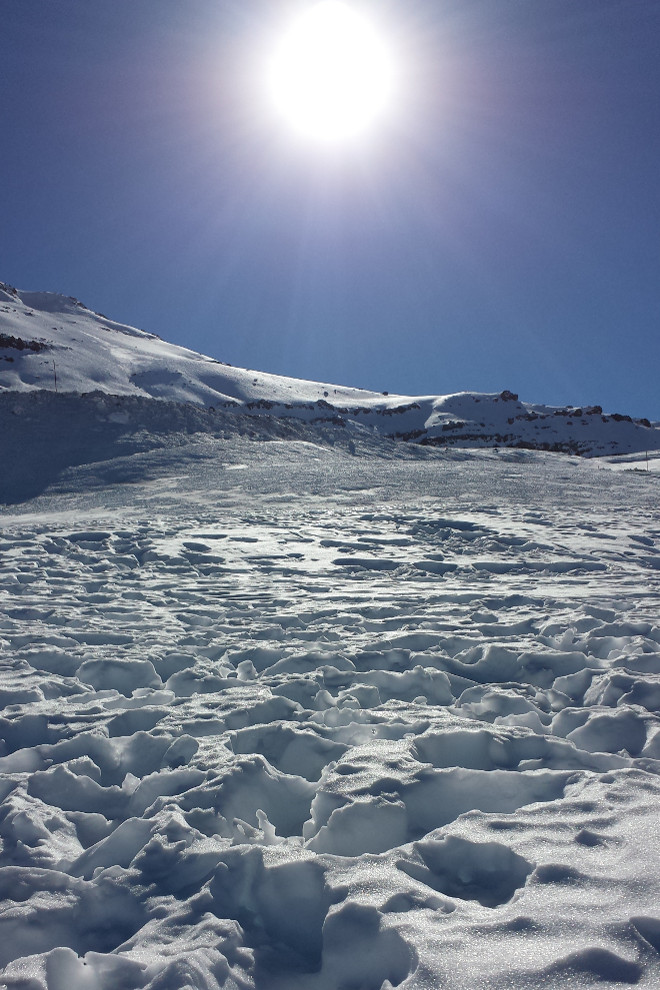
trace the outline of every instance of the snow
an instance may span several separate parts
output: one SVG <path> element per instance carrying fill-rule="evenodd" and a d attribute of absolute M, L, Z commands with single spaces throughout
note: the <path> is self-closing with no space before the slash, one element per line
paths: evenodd
<path fill-rule="evenodd" d="M 660 428 L 646 420 L 634 420 L 624 414 L 604 413 L 599 406 L 557 408 L 523 402 L 508 389 L 493 395 L 466 392 L 445 396 L 404 396 L 294 379 L 231 367 L 217 360 L 168 343 L 153 334 L 114 322 L 89 310 L 77 300 L 52 293 L 22 292 L 0 282 L 0 392 L 58 391 L 81 394 L 97 391 L 118 396 L 154 398 L 261 417 L 292 418 L 303 421 L 359 424 L 386 436 L 434 446 L 484 447 L 509 446 L 596 455 L 641 455 L 660 450 Z M 115 421 L 121 424 L 124 411 L 115 413 Z"/>
<path fill-rule="evenodd" d="M 287 418 L 280 409 L 248 410 L 236 396 L 255 376 L 196 356 L 179 358 L 225 376 L 224 392 L 238 401 L 232 409 L 143 394 L 125 373 L 123 341 L 137 342 L 130 373 L 180 351 L 137 331 L 97 330 L 99 317 L 60 297 L 15 295 L 5 287 L 2 332 L 29 341 L 23 306 L 55 318 L 81 346 L 67 371 L 65 352 L 9 348 L 0 412 L 0 986 L 18 990 L 389 990 L 521 990 L 660 985 L 660 524 L 657 470 L 646 471 L 646 453 L 626 460 L 608 455 L 656 428 L 599 418 L 608 457 L 588 458 L 539 450 L 407 443 L 351 415 Z M 430 398 L 434 410 L 465 414 L 469 405 L 531 409 L 502 396 Z M 34 370 L 45 353 L 57 355 L 58 394 Z M 316 402 L 313 383 L 291 383 L 300 404 Z M 399 399 L 359 393 L 361 406 Z M 108 338 L 120 356 L 112 365 L 101 345 Z M 258 374 L 263 389 L 287 387 Z"/>

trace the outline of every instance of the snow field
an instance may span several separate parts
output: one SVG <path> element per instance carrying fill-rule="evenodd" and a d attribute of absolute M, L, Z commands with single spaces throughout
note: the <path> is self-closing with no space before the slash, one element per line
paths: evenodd
<path fill-rule="evenodd" d="M 427 456 L 407 461 L 298 442 L 255 443 L 236 437 L 149 449 L 123 460 L 123 484 L 109 483 L 122 457 L 97 465 L 69 466 L 48 495 L 3 511 L 0 539 L 0 841 L 0 984 L 13 990 L 216 989 L 385 990 L 392 988 L 656 987 L 660 978 L 660 622 L 658 608 L 660 541 L 656 475 L 601 471 L 593 464 L 529 453 Z"/>

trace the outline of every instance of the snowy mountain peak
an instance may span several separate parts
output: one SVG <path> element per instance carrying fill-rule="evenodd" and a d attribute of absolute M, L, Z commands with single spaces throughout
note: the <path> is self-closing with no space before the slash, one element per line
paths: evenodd
<path fill-rule="evenodd" d="M 81 301 L 72 296 L 67 296 L 53 292 L 46 292 L 22 291 L 0 281 L 0 302 L 9 303 L 23 307 L 27 310 L 36 310 L 46 314 L 73 313 L 83 311 L 89 313 L 91 312 Z"/>
<path fill-rule="evenodd" d="M 625 453 L 660 449 L 660 430 L 649 422 L 618 414 L 604 414 L 600 406 L 556 408 L 524 402 L 510 390 L 489 394 L 462 392 L 441 396 L 403 396 L 274 375 L 233 367 L 213 358 L 164 341 L 156 335 L 111 320 L 90 310 L 75 298 L 48 292 L 24 292 L 0 282 L 0 393 L 42 390 L 79 394 L 94 392 L 190 404 L 216 411 L 236 411 L 259 417 L 292 418 L 306 422 L 357 423 L 393 439 L 438 447 L 509 446 L 595 455 Z"/>

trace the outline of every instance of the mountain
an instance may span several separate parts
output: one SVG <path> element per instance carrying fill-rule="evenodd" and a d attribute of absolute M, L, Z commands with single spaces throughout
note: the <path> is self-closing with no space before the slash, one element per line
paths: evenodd
<path fill-rule="evenodd" d="M 291 378 L 238 368 L 160 339 L 157 335 L 115 322 L 89 309 L 76 299 L 52 293 L 20 291 L 0 282 L 0 393 L 45 390 L 84 395 L 95 392 L 194 405 L 208 410 L 313 423 L 358 424 L 388 438 L 437 447 L 516 447 L 597 456 L 660 450 L 660 426 L 617 413 L 604 413 L 600 406 L 557 408 L 520 401 L 509 389 L 492 395 L 469 392 L 434 396 L 404 396 Z"/>
<path fill-rule="evenodd" d="M 559 438 L 600 436 L 608 451 L 657 437 L 657 428 L 591 411 L 554 411 L 521 403 L 512 394 L 396 397 L 238 370 L 96 315 L 72 299 L 1 288 L 0 413 L 0 987 L 4 990 L 584 990 L 660 987 L 660 473 L 627 470 L 639 456 L 587 457 L 483 446 L 507 430 L 509 445 Z"/>

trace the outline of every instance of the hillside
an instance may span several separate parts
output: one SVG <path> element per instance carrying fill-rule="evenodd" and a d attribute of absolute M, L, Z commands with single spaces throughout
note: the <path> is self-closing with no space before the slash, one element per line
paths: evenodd
<path fill-rule="evenodd" d="M 30 392 L 41 390 L 80 394 L 99 392 L 111 395 L 189 404 L 215 411 L 281 419 L 294 419 L 313 424 L 352 422 L 376 431 L 382 437 L 437 447 L 516 447 L 589 455 L 618 455 L 660 450 L 660 428 L 646 419 L 634 419 L 624 414 L 605 412 L 598 406 L 558 408 L 524 402 L 508 389 L 491 395 L 468 392 L 431 396 L 402 396 L 327 383 L 311 382 L 233 367 L 218 360 L 163 341 L 157 335 L 115 322 L 94 312 L 75 299 L 51 293 L 20 291 L 0 282 L 0 392 Z"/>
<path fill-rule="evenodd" d="M 42 391 L 5 394 L 0 484 L 12 465 L 26 466 L 21 504 L 0 508 L 0 983 L 7 990 L 485 990 L 588 990 L 660 986 L 660 524 L 657 473 L 613 471 L 605 461 L 521 450 L 442 450 L 378 438 L 365 427 L 248 416 L 136 396 L 70 395 Z"/>
<path fill-rule="evenodd" d="M 635 450 L 657 443 L 658 427 L 591 409 L 554 410 L 521 402 L 513 395 L 393 396 L 236 369 L 93 313 L 73 299 L 1 288 L 0 315 L 0 984 L 3 990 L 451 990 L 584 990 L 603 986 L 655 990 L 660 984 L 660 477 Z"/>

